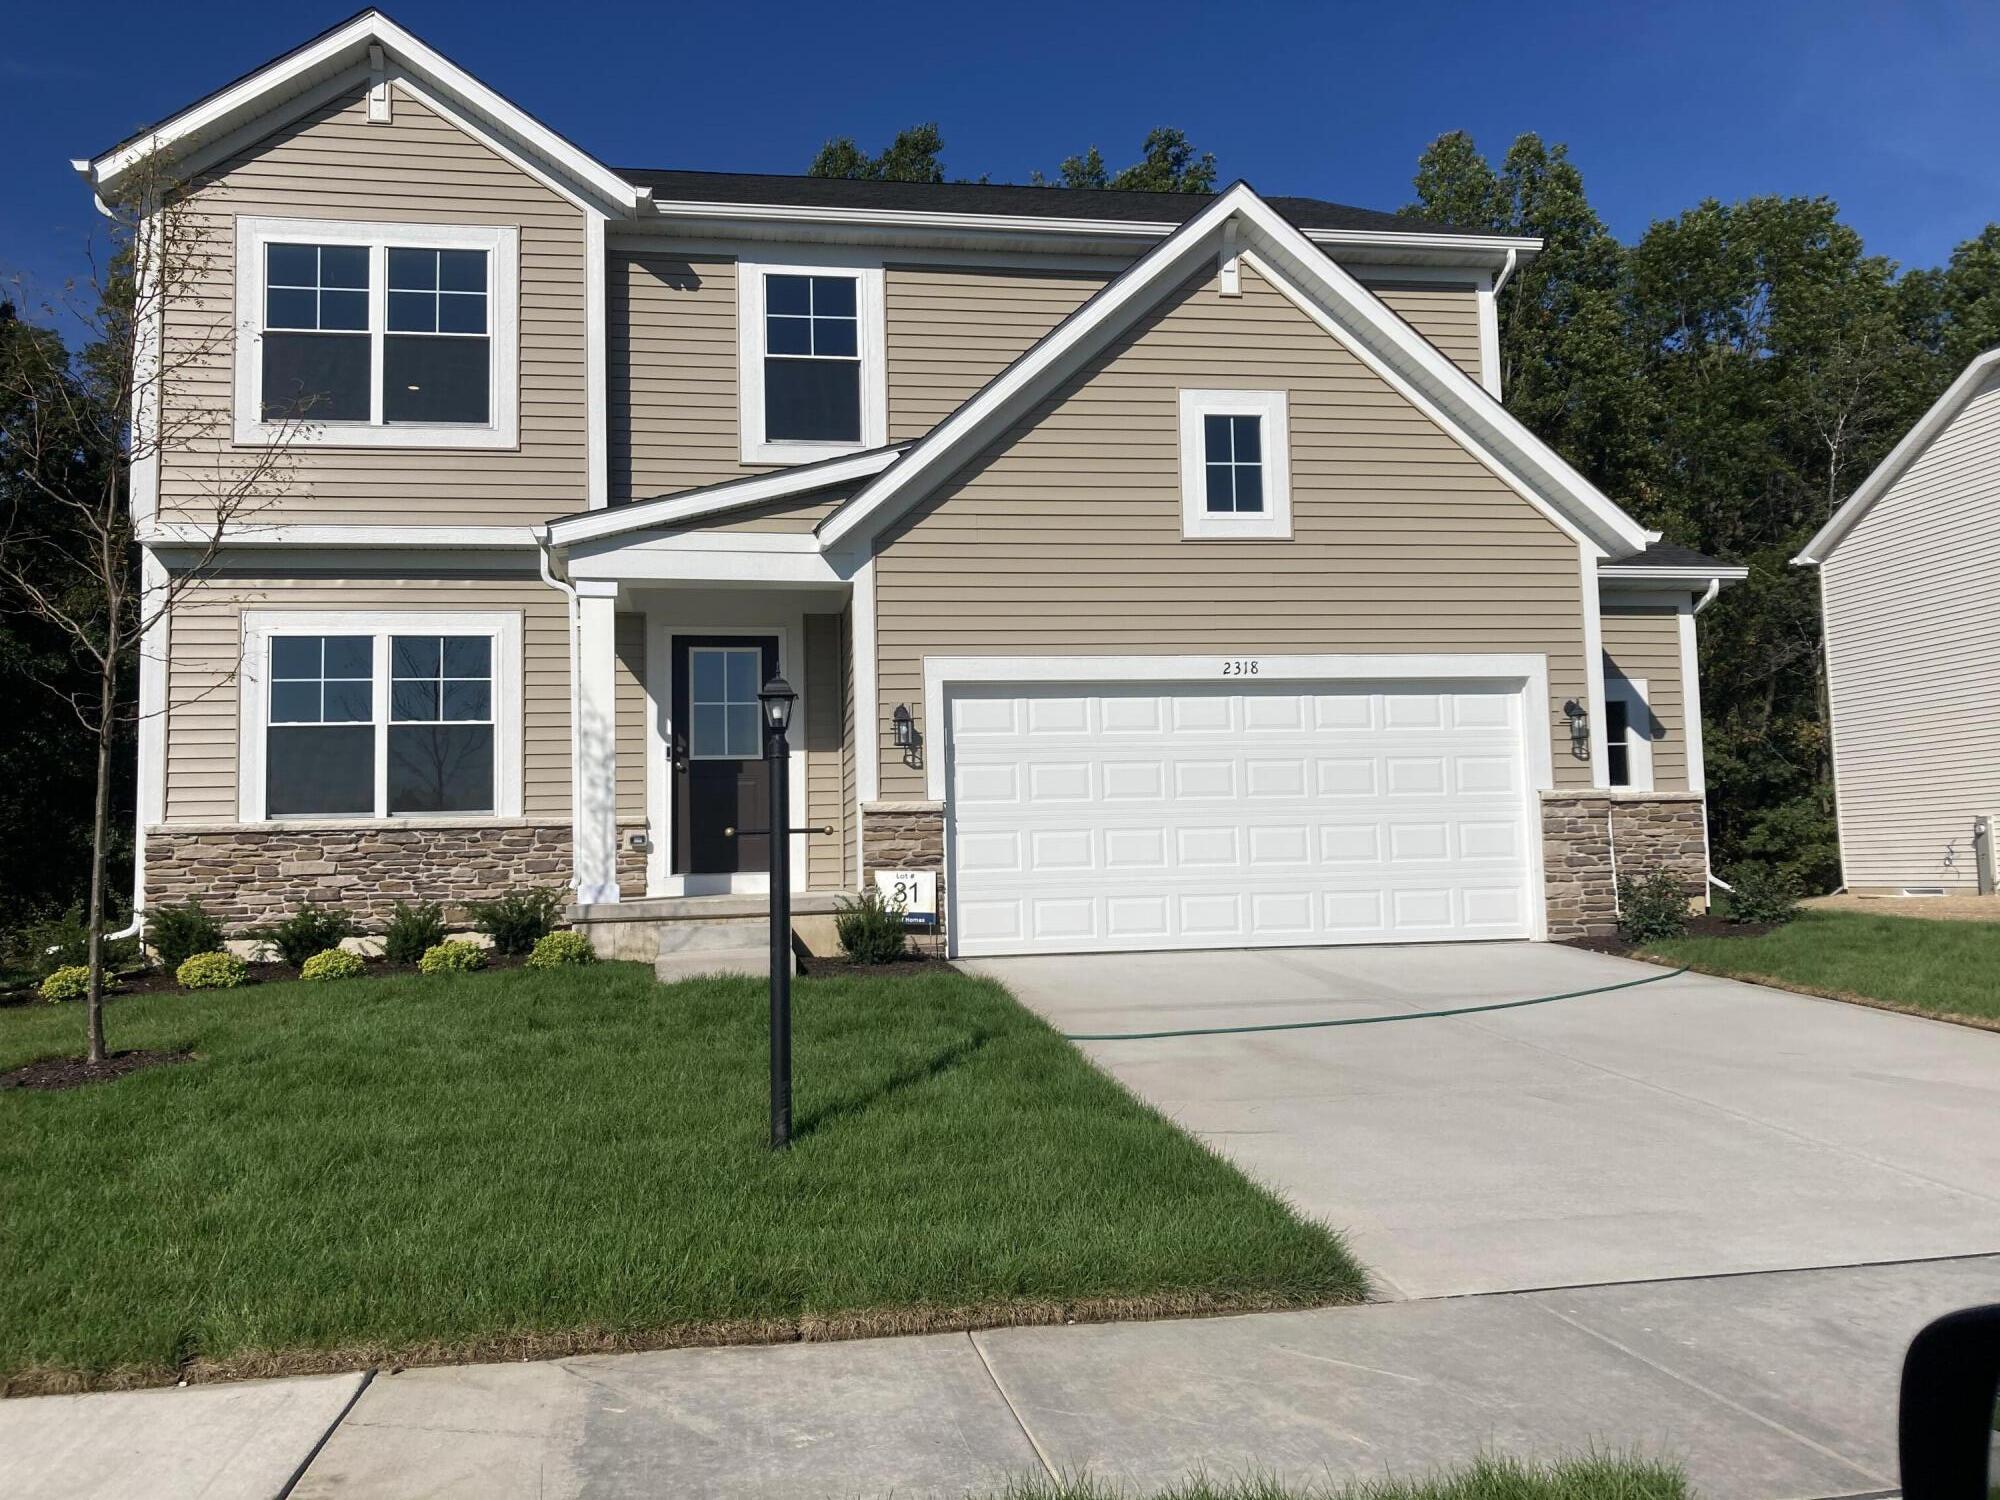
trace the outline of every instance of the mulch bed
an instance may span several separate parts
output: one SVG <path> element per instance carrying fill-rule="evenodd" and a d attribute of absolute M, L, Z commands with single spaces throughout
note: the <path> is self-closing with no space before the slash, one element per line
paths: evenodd
<path fill-rule="evenodd" d="M 80 1057 L 47 1058 L 0 1074 L 0 1090 L 19 1089 L 41 1091 L 69 1090 L 94 1083 L 107 1082 L 150 1067 L 186 1062 L 194 1055 L 188 1050 L 168 1052 L 129 1050 L 113 1053 L 101 1062 L 93 1064 Z"/>
<path fill-rule="evenodd" d="M 806 977 L 873 977 L 918 975 L 943 971 L 955 971 L 955 966 L 941 956 L 911 951 L 889 963 L 864 964 L 855 962 L 843 955 L 823 957 L 817 956 L 800 956 L 799 972 Z"/>
<path fill-rule="evenodd" d="M 158 993 L 194 994 L 211 992 L 185 992 L 175 979 L 172 971 L 164 968 L 154 968 L 127 973 L 117 977 L 107 987 L 106 1000 L 127 996 Z M 246 966 L 244 985 L 293 981 L 299 978 L 298 972 L 286 964 L 274 962 L 253 962 Z M 416 963 L 392 964 L 379 958 L 368 958 L 360 978 L 386 978 L 419 973 Z M 36 987 L 32 985 L 0 993 L 0 1007 L 44 1003 Z M 508 970 L 525 966 L 526 955 L 501 955 L 488 950 L 486 971 Z"/>
<path fill-rule="evenodd" d="M 1689 917 L 1686 935 L 1692 937 L 1715 938 L 1734 938 L 1755 937 L 1774 930 L 1774 923 L 1732 923 L 1712 914 L 1705 913 Z M 1644 944 L 1632 944 L 1616 934 L 1610 936 L 1561 939 L 1562 945 L 1622 957 L 1632 956 L 1644 952 Z"/>

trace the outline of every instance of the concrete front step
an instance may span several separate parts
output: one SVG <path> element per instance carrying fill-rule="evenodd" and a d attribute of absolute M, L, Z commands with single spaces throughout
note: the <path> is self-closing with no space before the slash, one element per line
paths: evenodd
<path fill-rule="evenodd" d="M 652 962 L 665 956 L 699 953 L 717 956 L 706 968 L 689 969 L 678 957 L 673 965 L 676 979 L 692 972 L 768 972 L 762 951 L 768 942 L 768 897 L 758 894 L 647 898 L 571 907 L 567 914 L 575 929 L 588 935 L 599 957 Z M 794 937 L 815 953 L 835 952 L 834 918 L 842 892 L 794 892 L 791 898 Z M 753 967 L 743 967 L 746 952 Z"/>

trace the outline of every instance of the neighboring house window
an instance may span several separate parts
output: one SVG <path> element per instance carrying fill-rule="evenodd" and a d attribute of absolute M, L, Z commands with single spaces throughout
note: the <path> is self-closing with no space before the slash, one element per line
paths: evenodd
<path fill-rule="evenodd" d="M 512 228 L 382 225 L 246 217 L 238 221 L 237 302 L 241 335 L 237 345 L 235 437 L 239 443 L 291 442 L 332 446 L 507 447 L 518 440 L 518 231 Z"/>
<path fill-rule="evenodd" d="M 518 815 L 520 798 L 519 699 L 519 616 L 312 614 L 255 610 L 245 615 L 246 651 L 242 695 L 242 814 L 247 819 Z"/>
<path fill-rule="evenodd" d="M 1645 681 L 1624 678 L 1607 672 L 1605 681 L 1606 703 L 1605 724 L 1606 760 L 1606 785 L 1614 789 L 1649 791 L 1653 789 L 1652 739 L 1654 722 L 1648 704 L 1648 686 Z"/>
<path fill-rule="evenodd" d="M 1284 392 L 1185 390 L 1180 393 L 1183 535 L 1199 539 L 1284 539 L 1292 535 L 1287 402 Z"/>
<path fill-rule="evenodd" d="M 746 462 L 799 463 L 880 446 L 887 441 L 882 322 L 882 274 L 879 268 L 780 266 L 746 263 L 739 265 L 742 455 Z"/>

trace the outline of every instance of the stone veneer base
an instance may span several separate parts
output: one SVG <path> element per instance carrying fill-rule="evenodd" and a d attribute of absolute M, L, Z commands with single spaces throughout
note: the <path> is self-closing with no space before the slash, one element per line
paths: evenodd
<path fill-rule="evenodd" d="M 1705 797 L 1699 793 L 1543 792 L 1542 799 L 1544 866 L 1549 938 L 1607 937 L 1617 930 L 1616 873 L 1635 878 L 1663 869 L 1679 878 L 1693 902 L 1705 899 L 1707 879 Z"/>

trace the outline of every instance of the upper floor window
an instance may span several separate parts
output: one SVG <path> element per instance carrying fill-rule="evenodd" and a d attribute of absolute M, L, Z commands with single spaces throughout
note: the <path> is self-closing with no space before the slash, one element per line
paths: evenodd
<path fill-rule="evenodd" d="M 1285 539 L 1291 535 L 1287 404 L 1284 392 L 1185 390 L 1180 393 L 1183 535 L 1189 538 Z"/>
<path fill-rule="evenodd" d="M 745 263 L 739 266 L 739 315 L 741 320 L 742 456 L 746 462 L 799 463 L 882 445 L 886 440 L 886 393 L 882 349 L 882 276 L 879 268 L 776 266 Z"/>
<path fill-rule="evenodd" d="M 239 317 L 234 435 L 239 443 L 296 442 L 335 446 L 506 447 L 517 441 L 517 231 L 510 228 L 387 225 L 248 218 L 238 221 L 237 298 Z"/>

